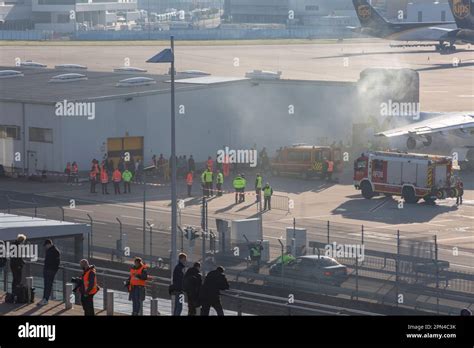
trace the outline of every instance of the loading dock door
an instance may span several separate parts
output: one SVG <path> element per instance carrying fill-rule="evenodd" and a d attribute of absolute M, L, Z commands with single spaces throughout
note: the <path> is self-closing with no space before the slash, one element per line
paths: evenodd
<path fill-rule="evenodd" d="M 116 168 L 120 159 L 127 151 L 130 155 L 130 159 L 131 163 L 135 162 L 138 159 L 143 160 L 144 146 L 144 137 L 123 137 L 119 138 L 107 138 L 107 154 L 110 161 L 111 158 Z"/>

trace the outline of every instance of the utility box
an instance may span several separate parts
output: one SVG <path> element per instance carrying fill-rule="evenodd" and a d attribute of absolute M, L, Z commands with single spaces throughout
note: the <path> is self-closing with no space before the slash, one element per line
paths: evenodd
<path fill-rule="evenodd" d="M 307 230 L 302 228 L 286 227 L 286 242 L 287 252 L 289 252 L 295 256 L 301 256 L 306 254 L 307 236 Z M 294 238 L 294 244 L 292 243 Z"/>
<path fill-rule="evenodd" d="M 261 220 L 257 218 L 252 219 L 234 220 L 232 222 L 231 234 L 232 238 L 232 242 L 237 243 L 245 243 L 248 241 L 244 238 L 244 234 L 250 242 L 262 241 L 263 237 L 260 224 Z"/>
<path fill-rule="evenodd" d="M 219 242 L 218 246 L 219 250 L 218 251 L 223 254 L 230 253 L 231 251 L 231 234 L 228 221 L 220 219 L 216 219 L 216 225 Z"/>
<path fill-rule="evenodd" d="M 262 249 L 261 257 L 261 261 L 264 262 L 269 262 L 270 260 L 270 244 L 268 240 L 264 240 L 262 243 L 263 251 Z"/>

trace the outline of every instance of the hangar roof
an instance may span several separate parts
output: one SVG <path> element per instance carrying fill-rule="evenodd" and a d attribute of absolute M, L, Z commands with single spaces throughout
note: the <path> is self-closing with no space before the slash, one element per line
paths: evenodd
<path fill-rule="evenodd" d="M 35 69 L 20 67 L 0 67 L 0 70 L 10 70 L 21 71 L 25 76 L 6 78 L 0 78 L 0 101 L 22 102 L 48 104 L 53 104 L 60 100 L 76 101 L 113 99 L 122 97 L 166 93 L 170 91 L 170 75 L 154 75 L 146 73 L 112 72 L 76 71 L 68 71 L 52 69 Z M 178 72 L 176 79 L 176 90 L 195 88 L 206 88 L 209 84 L 199 83 L 198 79 L 194 84 L 189 74 L 181 76 Z M 156 84 L 125 87 L 117 87 L 117 82 L 134 77 L 147 77 L 155 80 Z M 50 83 L 51 78 L 59 75 L 72 73 L 85 75 L 88 79 L 69 82 Z M 221 78 L 216 77 L 212 84 L 218 84 L 233 83 L 246 80 L 245 78 Z M 185 79 L 187 83 L 178 83 L 180 79 Z"/>
<path fill-rule="evenodd" d="M 61 100 L 76 101 L 94 101 L 168 93 L 170 89 L 170 75 L 156 75 L 145 73 L 115 72 L 100 72 L 84 70 L 76 71 L 67 71 L 55 69 L 36 69 L 21 67 L 4 67 L 0 66 L 0 70 L 13 70 L 22 72 L 24 76 L 8 78 L 0 78 L 0 101 L 39 104 L 54 104 Z M 265 81 L 259 80 L 254 80 L 242 77 L 203 76 L 199 74 L 195 76 L 189 73 L 183 74 L 177 73 L 176 80 L 176 90 L 202 89 L 210 87 L 240 83 L 264 84 L 276 84 L 295 83 L 313 86 L 319 85 L 332 86 L 346 86 L 357 84 L 352 82 L 314 81 L 284 80 L 286 79 Z M 147 77 L 155 80 L 156 84 L 117 87 L 117 82 L 134 77 Z M 55 76 L 72 73 L 85 75 L 88 79 L 81 79 L 71 82 L 58 82 L 54 83 L 48 82 Z"/>

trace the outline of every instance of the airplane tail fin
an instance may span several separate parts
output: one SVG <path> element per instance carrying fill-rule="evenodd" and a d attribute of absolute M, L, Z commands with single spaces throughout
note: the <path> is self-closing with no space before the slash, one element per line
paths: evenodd
<path fill-rule="evenodd" d="M 458 28 L 463 29 L 474 29 L 474 3 L 470 0 L 449 0 L 449 4 Z"/>
<path fill-rule="evenodd" d="M 362 27 L 370 27 L 383 26 L 387 24 L 387 20 L 383 17 L 371 6 L 367 0 L 353 0 L 353 4 L 358 17 Z"/>

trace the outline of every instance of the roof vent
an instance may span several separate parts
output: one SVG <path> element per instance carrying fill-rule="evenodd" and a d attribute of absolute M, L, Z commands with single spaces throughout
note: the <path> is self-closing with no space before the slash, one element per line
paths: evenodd
<path fill-rule="evenodd" d="M 156 84 L 156 82 L 154 79 L 146 77 L 133 77 L 135 78 L 130 78 L 122 80 L 117 84 L 117 87 L 127 87 L 142 86 L 146 86 L 154 84 Z"/>
<path fill-rule="evenodd" d="M 123 66 L 125 67 L 116 68 L 115 67 L 114 72 L 129 73 L 144 73 L 148 71 L 146 70 L 141 68 L 135 67 L 131 67 Z"/>
<path fill-rule="evenodd" d="M 89 69 L 85 66 L 77 64 L 61 64 L 55 66 L 55 69 L 64 70 L 86 70 Z"/>
<path fill-rule="evenodd" d="M 279 80 L 281 77 L 282 73 L 281 71 L 275 72 L 269 71 L 255 70 L 251 72 L 247 72 L 245 76 L 248 78 L 264 80 Z"/>
<path fill-rule="evenodd" d="M 203 71 L 197 70 L 186 70 L 179 73 L 185 75 L 202 76 L 209 76 L 212 74 Z"/>
<path fill-rule="evenodd" d="M 23 77 L 24 75 L 22 72 L 13 70 L 1 70 L 0 73 L 0 77 L 1 79 L 8 78 Z"/>
<path fill-rule="evenodd" d="M 60 83 L 73 82 L 87 80 L 87 78 L 85 75 L 76 73 L 71 73 L 69 74 L 63 74 L 52 77 L 49 82 L 54 83 Z"/>
<path fill-rule="evenodd" d="M 48 66 L 46 65 L 41 63 L 30 61 L 22 61 L 20 64 L 21 67 L 28 68 L 45 68 Z"/>

